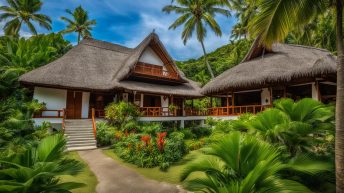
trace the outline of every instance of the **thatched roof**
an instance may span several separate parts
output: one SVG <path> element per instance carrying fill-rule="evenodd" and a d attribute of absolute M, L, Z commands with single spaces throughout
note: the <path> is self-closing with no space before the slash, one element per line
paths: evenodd
<path fill-rule="evenodd" d="M 211 81 L 202 88 L 202 94 L 209 95 L 223 93 L 228 93 L 232 91 L 261 88 L 265 86 L 280 84 L 287 84 L 296 80 L 300 79 L 321 77 L 325 75 L 335 75 L 336 71 L 336 58 L 329 52 L 325 50 L 316 48 L 296 45 L 280 44 L 276 44 L 272 46 L 272 50 L 268 52 L 252 58 L 252 53 L 258 53 L 251 50 L 257 48 L 253 45 L 249 53 L 241 63 L 234 67 L 226 71 Z"/>
<path fill-rule="evenodd" d="M 201 96 L 199 87 L 193 82 L 187 79 L 182 72 L 178 69 L 155 33 L 151 33 L 135 48 L 128 48 L 120 45 L 92 39 L 85 39 L 60 58 L 46 65 L 29 72 L 21 76 L 19 80 L 22 84 L 27 85 L 44 86 L 49 87 L 75 89 L 101 91 L 108 91 L 116 89 L 124 89 L 165 94 L 172 94 L 197 97 Z M 174 86 L 161 83 L 146 83 L 126 80 L 145 49 L 152 44 L 159 46 L 160 49 L 164 51 L 164 55 L 168 58 L 169 64 L 174 66 L 175 69 L 181 77 L 181 83 Z"/>

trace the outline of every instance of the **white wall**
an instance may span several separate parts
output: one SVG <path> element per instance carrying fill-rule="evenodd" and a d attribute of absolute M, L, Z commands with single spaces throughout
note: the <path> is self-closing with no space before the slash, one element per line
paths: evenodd
<path fill-rule="evenodd" d="M 169 97 L 165 97 L 167 98 L 164 100 L 164 96 L 161 96 L 161 107 L 169 107 Z"/>
<path fill-rule="evenodd" d="M 90 93 L 88 92 L 83 92 L 82 95 L 82 113 L 81 117 L 84 118 L 88 118 L 89 110 L 89 105 Z"/>
<path fill-rule="evenodd" d="M 312 84 L 312 98 L 315 100 L 319 100 L 318 91 L 316 85 L 316 84 L 314 81 Z"/>
<path fill-rule="evenodd" d="M 48 88 L 39 87 L 35 87 L 34 90 L 33 98 L 38 100 L 39 102 L 43 102 L 46 104 L 46 108 L 49 110 L 61 110 L 64 108 L 66 108 L 67 90 L 58 89 Z M 56 112 L 43 112 L 43 116 L 56 116 Z"/>
<path fill-rule="evenodd" d="M 164 66 L 164 64 L 161 60 L 159 56 L 149 47 L 147 47 L 144 51 L 141 57 L 140 57 L 139 61 L 142 62 L 146 63 L 160 66 Z"/>
<path fill-rule="evenodd" d="M 270 93 L 269 88 L 263 88 L 261 94 L 261 105 L 269 105 L 271 101 L 270 100 Z"/>

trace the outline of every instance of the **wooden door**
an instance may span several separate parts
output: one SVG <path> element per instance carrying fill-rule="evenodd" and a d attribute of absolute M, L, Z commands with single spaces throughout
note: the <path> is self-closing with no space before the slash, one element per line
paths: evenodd
<path fill-rule="evenodd" d="M 82 92 L 72 91 L 67 91 L 67 104 L 66 102 L 67 118 L 70 119 L 79 119 L 81 118 L 82 106 Z"/>

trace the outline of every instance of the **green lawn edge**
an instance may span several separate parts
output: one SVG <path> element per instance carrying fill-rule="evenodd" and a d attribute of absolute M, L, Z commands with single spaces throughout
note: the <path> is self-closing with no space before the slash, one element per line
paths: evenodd
<path fill-rule="evenodd" d="M 96 187 L 98 183 L 98 181 L 96 177 L 92 171 L 90 169 L 85 161 L 81 158 L 77 152 L 69 152 L 67 155 L 68 158 L 77 160 L 83 163 L 85 167 L 81 173 L 75 176 L 65 175 L 61 176 L 60 178 L 61 182 L 77 182 L 86 184 L 87 185 L 81 188 L 71 190 L 72 193 L 96 193 Z"/>
<path fill-rule="evenodd" d="M 186 165 L 188 163 L 192 161 L 196 158 L 202 155 L 201 151 L 200 150 L 192 151 L 188 154 L 184 156 L 182 160 L 171 165 L 169 169 L 165 172 L 160 170 L 159 167 L 149 168 L 141 168 L 133 164 L 129 163 L 126 162 L 117 156 L 112 149 L 105 149 L 107 150 L 102 150 L 104 154 L 111 158 L 118 163 L 126 167 L 131 169 L 149 179 L 152 179 L 161 182 L 165 182 L 173 184 L 181 185 L 183 183 L 179 181 L 180 177 L 180 176 Z M 195 173 L 189 177 L 189 179 L 193 178 L 197 178 L 203 175 L 199 173 Z"/>

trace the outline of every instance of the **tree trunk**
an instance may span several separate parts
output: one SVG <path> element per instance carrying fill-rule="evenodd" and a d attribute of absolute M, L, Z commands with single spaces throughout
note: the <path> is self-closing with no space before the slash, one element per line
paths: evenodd
<path fill-rule="evenodd" d="M 80 41 L 80 39 L 81 33 L 79 31 L 78 33 L 78 45 Z"/>
<path fill-rule="evenodd" d="M 214 77 L 214 75 L 211 67 L 209 63 L 207 58 L 207 54 L 205 49 L 203 41 L 199 42 L 201 43 L 204 55 L 204 57 L 205 63 L 211 76 L 211 79 L 215 78 Z"/>
<path fill-rule="evenodd" d="M 343 32 L 343 5 L 342 0 L 336 0 L 336 26 L 337 24 L 336 34 L 337 58 L 337 85 L 336 108 L 336 126 L 335 147 L 335 154 L 336 176 L 336 193 L 344 193 L 344 55 Z"/>

